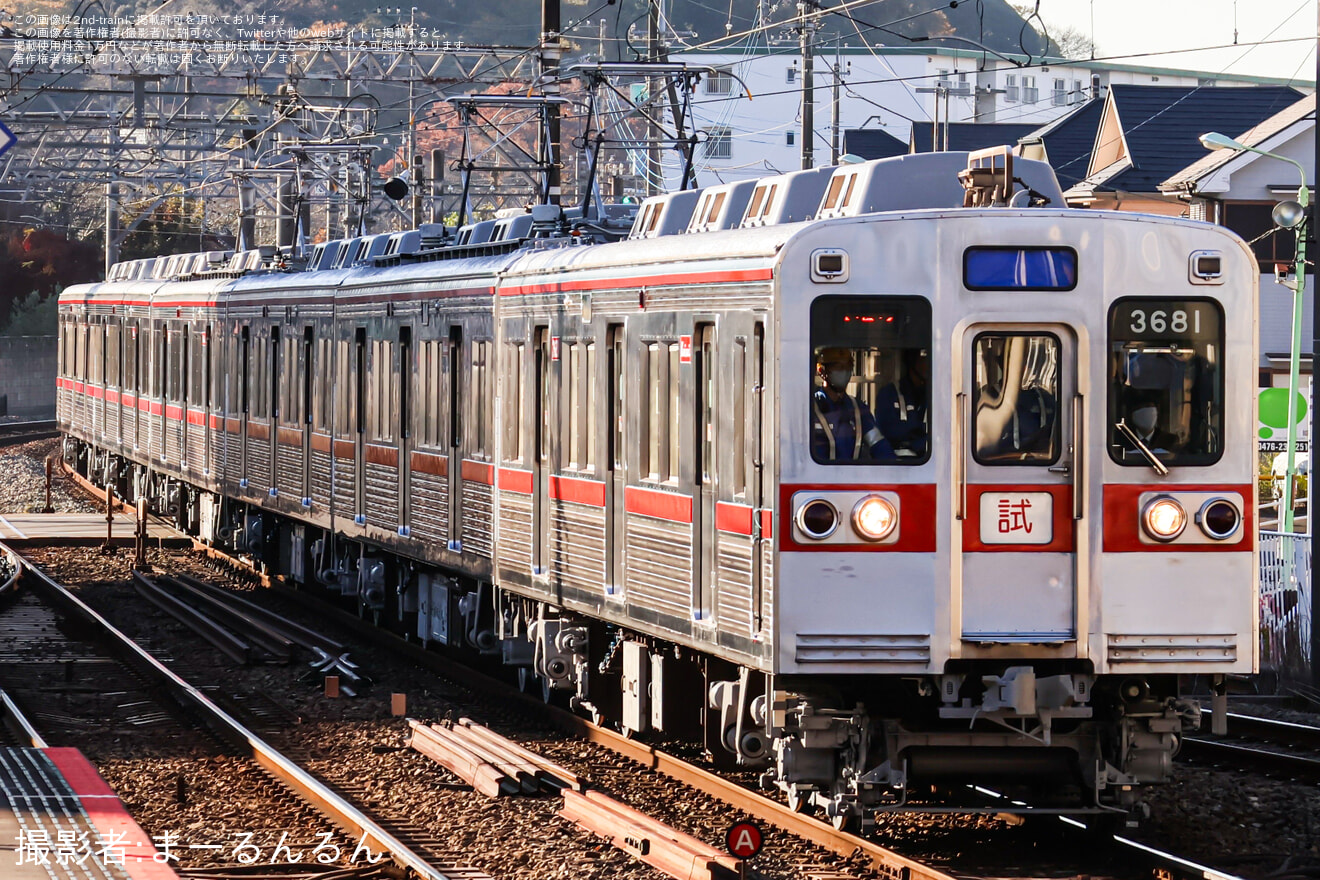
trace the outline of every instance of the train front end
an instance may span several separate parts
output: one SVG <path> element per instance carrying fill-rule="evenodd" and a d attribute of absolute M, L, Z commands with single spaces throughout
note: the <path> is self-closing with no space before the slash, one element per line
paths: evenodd
<path fill-rule="evenodd" d="M 946 808 L 970 782 L 1021 795 L 1035 809 L 1131 816 L 1139 809 L 1143 786 L 1168 780 L 1182 733 L 1199 723 L 1199 705 L 1179 690 L 1190 675 L 1215 687 L 1229 674 L 1256 671 L 1258 587 L 1255 510 L 1256 263 L 1240 240 L 1219 227 L 1162 217 L 1070 210 L 994 208 L 879 214 L 812 225 L 781 252 L 775 664 L 769 724 L 775 755 L 774 778 L 802 810 L 820 808 L 841 826 L 885 808 Z"/>

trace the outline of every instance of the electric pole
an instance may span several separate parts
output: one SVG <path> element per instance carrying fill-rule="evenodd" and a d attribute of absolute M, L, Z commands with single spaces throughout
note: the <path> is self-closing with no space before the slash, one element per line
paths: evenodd
<path fill-rule="evenodd" d="M 559 0 L 542 0 L 542 23 L 540 69 L 543 96 L 550 99 L 545 106 L 547 149 L 542 152 L 549 158 L 546 179 L 546 203 L 559 206 L 561 197 L 560 110 L 556 100 L 559 96 L 560 38 L 561 23 Z"/>
<path fill-rule="evenodd" d="M 818 23 L 815 19 L 808 20 L 808 12 L 814 12 L 818 7 L 816 0 L 803 0 L 797 4 L 800 19 L 798 25 L 802 70 L 801 92 L 802 96 L 801 112 L 802 124 L 801 169 L 806 170 L 814 167 L 814 62 L 813 39 Z"/>

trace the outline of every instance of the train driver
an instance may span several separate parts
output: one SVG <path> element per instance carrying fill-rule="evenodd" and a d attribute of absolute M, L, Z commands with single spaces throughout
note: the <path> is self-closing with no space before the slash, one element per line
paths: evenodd
<path fill-rule="evenodd" d="M 882 388 L 876 399 L 878 425 L 885 439 L 878 458 L 924 458 L 927 452 L 928 434 L 927 422 L 929 393 L 930 359 L 927 352 L 918 348 L 904 348 L 901 355 L 902 372 L 898 380 Z"/>
<path fill-rule="evenodd" d="M 812 402 L 813 418 L 811 436 L 813 458 L 819 461 L 854 461 L 862 459 L 888 457 L 886 450 L 888 446 L 866 402 L 846 393 L 853 376 L 853 355 L 847 348 L 826 348 L 817 353 L 816 374 L 822 384 L 813 391 Z"/>

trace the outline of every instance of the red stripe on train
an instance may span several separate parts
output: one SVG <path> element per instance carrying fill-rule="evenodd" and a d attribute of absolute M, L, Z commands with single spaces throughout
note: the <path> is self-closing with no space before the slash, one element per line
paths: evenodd
<path fill-rule="evenodd" d="M 1252 484 L 1225 485 L 1189 484 L 1156 485 L 1152 484 L 1106 484 L 1103 489 L 1103 552 L 1154 552 L 1171 553 L 1248 552 L 1252 550 L 1255 532 L 1254 489 Z M 1174 541 L 1166 544 L 1143 540 L 1140 522 L 1140 496 L 1146 493 L 1176 495 L 1187 492 L 1221 494 L 1240 503 L 1243 519 L 1237 540 L 1199 544 L 1190 544 Z M 1195 517 L 1196 510 L 1187 510 L 1188 517 Z M 1195 523 L 1189 522 L 1185 528 L 1196 529 Z"/>
<path fill-rule="evenodd" d="M 611 289 L 722 283 L 730 283 L 772 280 L 773 269 L 758 269 L 698 272 L 687 274 L 667 274 L 621 278 L 604 278 L 563 283 L 557 282 L 521 285 L 500 289 L 501 296 L 525 295 Z"/>
<path fill-rule="evenodd" d="M 494 465 L 482 462 L 467 460 L 463 460 L 461 464 L 460 475 L 463 480 L 481 483 L 487 485 L 494 485 Z"/>
<path fill-rule="evenodd" d="M 503 468 L 499 469 L 499 479 L 500 489 L 526 495 L 533 495 L 533 474 L 529 471 L 525 471 Z M 468 463 L 464 462 L 465 471 Z"/>
<path fill-rule="evenodd" d="M 884 485 L 834 484 L 784 484 L 780 486 L 779 509 L 789 517 L 793 516 L 792 497 L 799 492 L 892 492 L 899 496 L 899 536 L 896 542 L 889 544 L 873 544 L 862 542 L 851 544 L 835 544 L 805 543 L 795 540 L 791 522 L 787 522 L 780 538 L 780 550 L 787 552 L 899 552 L 932 553 L 937 551 L 936 530 L 937 497 L 935 484 L 888 484 Z M 838 528 L 851 528 L 848 524 L 842 522 Z M 840 511 L 840 515 L 846 518 L 850 511 Z"/>
<path fill-rule="evenodd" d="M 693 520 L 693 504 L 691 496 L 630 486 L 625 488 L 625 510 L 629 512 L 674 522 L 691 524 Z"/>
<path fill-rule="evenodd" d="M 604 508 L 606 501 L 605 483 L 601 482 L 578 478 L 558 476 L 550 476 L 550 497 L 553 499 Z"/>

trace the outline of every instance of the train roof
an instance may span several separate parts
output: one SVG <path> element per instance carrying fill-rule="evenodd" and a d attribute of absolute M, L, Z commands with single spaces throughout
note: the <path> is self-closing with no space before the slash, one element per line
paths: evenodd
<path fill-rule="evenodd" d="M 1063 205 L 1060 188 L 1048 164 L 1018 157 L 1006 147 L 978 153 L 930 153 L 856 162 L 654 197 L 643 204 L 628 240 L 597 244 L 574 208 L 564 211 L 548 206 L 455 230 L 434 224 L 400 233 L 385 233 L 323 243 L 298 262 L 270 247 L 242 251 L 176 255 L 116 264 L 106 282 L 69 288 L 65 295 L 87 302 L 125 296 L 150 297 L 168 283 L 172 294 L 233 295 L 241 299 L 273 296 L 336 295 L 383 283 L 401 286 L 400 293 L 440 288 L 477 290 L 484 278 L 493 286 L 499 277 L 574 271 L 616 271 L 620 265 L 640 267 L 714 261 L 753 261 L 770 259 L 803 224 L 889 212 L 960 208 L 970 186 L 981 188 L 966 201 L 987 206 L 991 189 L 999 206 L 1012 178 L 1027 188 L 1014 193 L 1010 203 Z"/>

